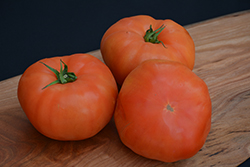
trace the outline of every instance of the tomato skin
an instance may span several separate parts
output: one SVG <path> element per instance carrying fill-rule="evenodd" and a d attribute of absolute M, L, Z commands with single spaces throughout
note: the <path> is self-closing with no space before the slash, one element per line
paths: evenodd
<path fill-rule="evenodd" d="M 99 132 L 111 119 L 114 111 L 117 96 L 118 92 L 115 80 L 111 72 L 105 64 L 93 56 L 86 54 L 74 54 L 69 56 L 55 57 L 41 60 L 28 67 L 21 77 L 18 86 L 18 99 L 23 110 L 34 127 L 42 134 L 50 138 L 58 140 L 82 140 L 93 136 Z M 76 81 L 64 84 L 55 84 L 43 89 L 42 88 L 57 79 L 54 73 L 51 71 L 40 62 L 42 62 L 59 71 L 60 71 L 60 59 L 68 65 L 69 72 L 74 72 L 77 77 Z"/>
<path fill-rule="evenodd" d="M 118 84 L 121 85 L 126 76 L 136 67 L 142 62 L 149 59 L 163 59 L 175 61 L 179 62 L 187 66 L 192 70 L 194 66 L 195 58 L 195 46 L 193 41 L 191 37 L 185 28 L 173 21 L 168 19 L 164 20 L 156 20 L 150 16 L 144 15 L 139 15 L 137 16 L 129 17 L 121 19 L 110 27 L 105 33 L 102 38 L 100 48 L 104 61 L 111 70 Z M 145 42 L 143 37 L 151 24 L 154 31 L 160 27 L 160 26 L 164 25 L 166 26 L 160 34 L 159 33 L 158 39 L 164 43 L 165 47 L 160 43 L 154 44 L 149 42 Z"/>
<path fill-rule="evenodd" d="M 147 60 L 134 69 L 126 78 L 119 92 L 114 117 L 115 122 L 121 141 L 128 147 L 136 153 L 145 157 L 166 162 L 172 162 L 192 157 L 201 149 L 204 144 L 211 127 L 211 102 L 207 86 L 204 81 L 197 76 L 189 69 L 185 66 L 177 62 L 162 60 Z"/>

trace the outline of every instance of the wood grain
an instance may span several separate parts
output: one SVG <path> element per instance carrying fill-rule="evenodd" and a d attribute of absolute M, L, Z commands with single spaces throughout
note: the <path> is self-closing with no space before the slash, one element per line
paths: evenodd
<path fill-rule="evenodd" d="M 245 160 L 250 157 L 250 23 L 250 11 L 245 11 L 187 26 L 185 26 L 194 40 L 196 48 L 196 63 L 193 71 L 207 83 L 212 101 L 212 127 L 205 144 L 201 150 L 193 158 L 172 163 L 165 163 L 158 161 L 147 159 L 135 154 L 121 143 L 118 136 L 113 119 L 109 123 L 102 131 L 95 136 L 87 140 L 72 142 L 63 142 L 50 139 L 42 135 L 34 129 L 19 105 L 16 94 L 18 81 L 21 76 L 17 76 L 0 82 L 0 166 L 86 166 L 90 167 L 101 166 L 143 166 L 147 167 L 156 166 L 164 166 L 168 167 L 183 166 L 237 166 Z M 102 60 L 101 55 L 99 50 L 89 53 Z"/>

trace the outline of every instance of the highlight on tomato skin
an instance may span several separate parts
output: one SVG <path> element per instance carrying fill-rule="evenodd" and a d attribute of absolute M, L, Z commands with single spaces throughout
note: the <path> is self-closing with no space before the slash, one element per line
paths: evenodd
<path fill-rule="evenodd" d="M 204 144 L 211 128 L 211 119 L 212 105 L 208 89 L 206 83 L 188 68 L 180 63 L 166 60 L 147 60 L 134 69 L 125 79 L 118 95 L 114 118 L 118 133 L 121 140 L 126 146 L 136 153 L 144 157 L 165 162 L 173 162 L 190 158 L 197 154 Z"/>
<path fill-rule="evenodd" d="M 42 134 L 52 139 L 66 141 L 81 140 L 89 138 L 95 135 L 106 126 L 113 116 L 118 91 L 115 79 L 107 66 L 94 56 L 87 54 L 79 54 L 43 59 L 33 64 L 27 68 L 19 80 L 17 96 L 20 104 L 27 117 L 33 126 Z"/>
<path fill-rule="evenodd" d="M 185 65 L 192 70 L 194 66 L 195 60 L 195 47 L 193 39 L 185 28 L 172 20 L 168 19 L 160 20 L 162 19 L 154 19 L 153 17 L 146 15 L 137 15 L 135 16 L 123 18 L 118 21 L 109 27 L 107 31 L 103 35 L 100 45 L 100 50 L 104 61 L 112 72 L 118 84 L 121 86 L 124 80 L 129 73 L 136 67 L 141 63 L 146 60 L 153 59 L 162 59 L 180 62 Z"/>

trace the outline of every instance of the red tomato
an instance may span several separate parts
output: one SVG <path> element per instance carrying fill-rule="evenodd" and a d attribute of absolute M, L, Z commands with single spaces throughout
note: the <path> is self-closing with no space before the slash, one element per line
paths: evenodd
<path fill-rule="evenodd" d="M 23 110 L 34 127 L 41 133 L 50 138 L 58 140 L 82 140 L 93 136 L 99 132 L 110 120 L 113 114 L 118 92 L 115 80 L 111 72 L 105 64 L 93 56 L 86 54 L 75 54 L 70 56 L 55 57 L 41 60 L 40 62 L 37 62 L 28 67 L 20 79 L 18 87 L 18 99 Z M 44 88 L 45 86 L 58 79 L 52 71 L 43 64 L 45 64 L 61 72 L 60 69 L 60 59 L 68 66 L 68 75 L 76 74 L 77 80 L 62 84 L 58 83 Z M 67 79 L 67 74 L 62 76 Z"/>
<path fill-rule="evenodd" d="M 114 116 L 115 122 L 121 141 L 128 147 L 136 153 L 145 157 L 166 162 L 171 162 L 192 157 L 200 150 L 203 145 L 210 130 L 211 124 L 211 102 L 207 86 L 203 80 L 201 79 L 187 67 L 177 62 L 162 60 L 149 60 L 142 63 L 129 74 L 125 80 L 118 95 L 117 104 Z"/>
<path fill-rule="evenodd" d="M 110 27 L 105 33 L 102 38 L 101 43 L 100 49 L 104 60 L 107 65 L 111 70 L 118 84 L 121 85 L 126 76 L 137 66 L 142 62 L 149 59 L 163 59 L 175 61 L 179 62 L 187 66 L 192 70 L 194 66 L 195 58 L 195 46 L 193 41 L 191 37 L 185 28 L 173 21 L 168 19 L 164 20 L 157 20 L 149 16 L 143 15 L 138 15 L 140 16 L 135 16 L 121 19 Z"/>

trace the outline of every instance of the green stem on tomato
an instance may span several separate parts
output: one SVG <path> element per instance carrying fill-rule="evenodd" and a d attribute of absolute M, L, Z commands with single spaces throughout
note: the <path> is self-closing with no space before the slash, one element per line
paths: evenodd
<path fill-rule="evenodd" d="M 57 79 L 57 80 L 54 81 L 42 88 L 43 89 L 44 89 L 50 86 L 58 83 L 63 84 L 70 82 L 76 81 L 77 77 L 73 72 L 68 72 L 68 67 L 61 59 L 60 61 L 60 72 L 59 72 L 55 69 L 49 66 L 42 62 L 39 63 L 41 63 L 47 67 L 49 69 L 56 75 Z M 64 65 L 64 69 L 62 69 L 62 62 Z"/>
<path fill-rule="evenodd" d="M 160 41 L 158 40 L 158 36 L 165 27 L 163 24 L 160 28 L 156 29 L 158 30 L 153 31 L 152 26 L 151 24 L 150 27 L 146 32 L 145 36 L 144 37 L 145 42 L 150 42 L 154 44 L 156 44 L 160 43 L 166 48 L 162 41 Z"/>

